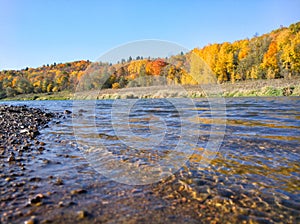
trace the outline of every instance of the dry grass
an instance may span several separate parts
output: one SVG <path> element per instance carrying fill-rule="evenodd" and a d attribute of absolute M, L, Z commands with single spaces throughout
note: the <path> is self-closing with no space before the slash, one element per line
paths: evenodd
<path fill-rule="evenodd" d="M 145 98 L 174 98 L 178 97 L 182 98 L 189 97 L 193 98 L 211 96 L 235 97 L 246 96 L 286 96 L 293 95 L 300 96 L 300 77 L 292 79 L 259 80 L 249 81 L 244 81 L 233 83 L 216 84 L 212 85 L 182 86 L 177 85 L 167 86 L 134 87 L 133 88 L 113 89 L 106 89 L 98 91 L 92 91 L 76 93 L 75 98 L 78 99 L 122 99 Z"/>
<path fill-rule="evenodd" d="M 189 97 L 194 98 L 210 96 L 236 97 L 249 96 L 300 96 L 300 77 L 295 77 L 292 79 L 285 79 L 244 81 L 233 83 L 235 84 L 229 83 L 209 85 L 179 86 L 180 85 L 164 86 L 136 87 L 117 89 L 106 89 L 81 92 L 72 93 L 68 92 L 61 92 L 49 94 L 33 94 L 21 95 L 11 98 L 7 98 L 4 100 L 54 100 L 77 99 L 117 99 L 150 98 L 185 98 Z"/>

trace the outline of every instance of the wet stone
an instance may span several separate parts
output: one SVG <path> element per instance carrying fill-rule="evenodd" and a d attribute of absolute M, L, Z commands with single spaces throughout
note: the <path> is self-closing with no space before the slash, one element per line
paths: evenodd
<path fill-rule="evenodd" d="M 70 114 L 73 113 L 69 110 L 66 110 L 65 109 L 64 114 Z"/>
<path fill-rule="evenodd" d="M 25 221 L 24 224 L 38 224 L 38 219 L 34 216 L 33 215 L 30 219 Z"/>
<path fill-rule="evenodd" d="M 233 193 L 230 189 L 220 188 L 218 190 L 218 194 L 222 196 L 222 197 L 233 198 L 235 194 L 234 195 L 234 191 Z"/>
<path fill-rule="evenodd" d="M 42 203 L 43 198 L 44 198 L 46 197 L 42 194 L 38 194 L 33 197 L 34 198 L 29 199 L 29 204 L 31 204 L 32 206 L 32 204 L 36 205 Z"/>
<path fill-rule="evenodd" d="M 10 155 L 12 156 L 8 156 L 10 157 L 6 160 L 9 162 L 17 161 L 16 160 L 14 155 Z"/>
<path fill-rule="evenodd" d="M 87 217 L 88 217 L 88 212 L 84 210 L 79 211 L 77 212 L 77 216 L 79 219 L 83 219 Z"/>
<path fill-rule="evenodd" d="M 39 151 L 41 152 L 45 150 L 45 148 L 43 147 L 39 147 L 38 150 Z"/>
<path fill-rule="evenodd" d="M 33 177 L 28 180 L 31 182 L 40 182 L 42 179 L 43 178 L 37 177 Z"/>
<path fill-rule="evenodd" d="M 54 184 L 57 185 L 63 185 L 64 184 L 62 179 L 61 178 L 57 178 Z"/>
<path fill-rule="evenodd" d="M 196 192 L 203 193 L 210 193 L 211 191 L 210 187 L 206 185 L 202 185 L 204 186 L 197 186 L 196 190 L 198 191 Z"/>
<path fill-rule="evenodd" d="M 75 189 L 77 190 L 73 190 L 71 191 L 71 195 L 82 194 L 86 193 L 88 192 L 84 189 Z"/>
<path fill-rule="evenodd" d="M 77 204 L 77 203 L 72 201 L 71 200 L 68 204 L 68 206 L 78 205 Z"/>

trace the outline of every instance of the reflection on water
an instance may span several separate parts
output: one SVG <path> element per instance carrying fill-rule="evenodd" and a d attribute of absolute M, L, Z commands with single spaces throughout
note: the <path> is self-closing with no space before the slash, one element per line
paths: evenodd
<path fill-rule="evenodd" d="M 47 143 L 48 151 L 38 157 L 59 162 L 46 164 L 32 163 L 32 175 L 39 176 L 57 175 L 64 179 L 64 189 L 71 189 L 75 186 L 84 186 L 89 194 L 76 198 L 78 206 L 84 206 L 92 215 L 88 221 L 117 222 L 149 222 L 154 219 L 172 223 L 180 222 L 184 223 L 220 221 L 235 222 L 239 220 L 261 223 L 270 223 L 274 222 L 291 223 L 300 222 L 300 97 L 283 97 L 281 98 L 234 98 L 226 99 L 226 112 L 227 120 L 225 137 L 217 156 L 207 168 L 202 168 L 203 156 L 209 157 L 210 151 L 205 150 L 210 136 L 223 134 L 216 129 L 211 133 L 211 124 L 223 124 L 222 119 L 213 119 L 208 102 L 203 99 L 194 100 L 196 108 L 186 106 L 185 111 L 187 116 L 183 123 L 178 112 L 175 108 L 161 100 L 141 101 L 134 106 L 129 113 L 128 124 L 120 123 L 118 127 L 127 127 L 131 134 L 114 129 L 111 113 L 113 101 L 97 101 L 94 112 L 83 106 L 83 110 L 72 115 L 80 119 L 80 121 L 69 118 L 44 130 L 39 139 Z M 168 156 L 181 140 L 183 125 L 189 136 L 198 136 L 195 144 L 187 138 L 181 144 L 193 152 L 186 164 L 174 174 L 170 172 L 158 183 L 136 187 L 111 181 L 94 170 L 84 158 L 91 150 L 93 157 L 100 144 L 107 149 L 105 156 L 113 156 L 121 165 L 129 163 L 147 173 L 147 166 L 160 172 L 168 172 L 158 166 L 159 162 Z M 29 105 L 55 111 L 63 111 L 72 107 L 72 102 L 67 101 L 25 102 Z M 54 212 L 55 216 L 62 217 L 66 220 L 72 220 L 72 213 L 77 207 L 66 207 L 63 214 Z M 80 127 L 77 131 L 81 131 L 76 143 L 73 131 L 73 126 Z M 176 156 L 180 158 L 185 156 L 186 151 L 177 149 Z M 106 161 L 107 168 L 114 165 L 112 161 Z M 95 148 L 89 148 L 91 142 L 95 142 Z M 12 104 L 24 104 L 24 102 L 10 102 Z M 56 189 L 58 195 L 62 194 L 60 189 Z M 54 186 L 48 186 L 49 190 Z"/>

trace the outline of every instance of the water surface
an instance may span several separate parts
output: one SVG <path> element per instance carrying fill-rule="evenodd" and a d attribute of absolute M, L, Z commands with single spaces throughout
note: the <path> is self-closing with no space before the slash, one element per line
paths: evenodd
<path fill-rule="evenodd" d="M 31 181 L 28 185 L 28 190 L 21 193 L 15 200 L 5 203 L 6 208 L 1 208 L 2 213 L 12 210 L 21 210 L 25 215 L 11 219 L 20 221 L 28 219 L 27 213 L 36 215 L 39 220 L 50 220 L 58 223 L 78 220 L 76 211 L 85 210 L 89 215 L 81 221 L 115 223 L 140 223 L 144 222 L 167 223 L 192 223 L 218 221 L 236 222 L 242 220 L 264 223 L 272 222 L 293 223 L 300 222 L 300 97 L 281 97 L 277 98 L 226 98 L 226 129 L 223 133 L 221 128 L 212 128 L 213 125 L 221 127 L 223 115 L 218 115 L 219 110 L 212 111 L 206 99 L 194 99 L 195 107 L 190 107 L 183 98 L 177 102 L 184 107 L 184 114 L 180 113 L 175 106 L 166 99 L 138 100 L 130 110 L 127 124 L 119 115 L 117 122 L 112 115 L 112 107 L 116 101 L 93 101 L 93 107 L 89 109 L 90 103 L 82 103 L 82 111 L 75 110 L 72 116 L 66 115 L 66 119 L 57 119 L 41 132 L 38 140 L 46 143 L 46 151 L 32 155 L 28 162 L 30 168 L 23 176 L 17 177 L 17 181 L 27 180 L 37 176 L 40 181 Z M 122 184 L 124 176 L 130 179 L 130 172 L 135 170 L 152 171 L 157 170 L 157 176 L 161 175 L 164 179 L 145 185 L 134 185 Z M 25 101 L 23 102 L 5 102 L 5 104 L 24 105 L 41 108 L 50 111 L 61 112 L 72 109 L 73 101 Z M 222 136 L 224 134 L 224 139 L 216 156 L 207 167 L 203 167 L 203 154 L 206 150 L 211 136 Z M 36 207 L 25 206 L 28 194 L 33 195 L 39 193 L 48 194 L 43 205 Z M 125 173 L 115 169 L 117 164 L 122 168 L 130 166 L 139 168 L 128 169 Z M 142 173 L 132 173 L 132 181 L 143 177 Z M 84 194 L 72 194 L 77 189 L 86 189 Z M 74 136 L 74 127 L 81 127 L 75 131 L 81 133 Z M 166 158 L 176 159 L 179 163 L 170 159 L 160 162 Z M 64 184 L 57 184 L 58 179 L 62 180 Z M 185 164 L 180 163 L 187 158 Z M 103 146 L 106 150 L 104 155 Z"/>

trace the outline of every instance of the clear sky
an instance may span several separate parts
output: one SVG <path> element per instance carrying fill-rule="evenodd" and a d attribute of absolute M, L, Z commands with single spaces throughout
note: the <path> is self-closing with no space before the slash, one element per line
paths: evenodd
<path fill-rule="evenodd" d="M 128 42 L 146 39 L 156 39 L 174 42 L 188 49 L 196 47 L 201 47 L 209 43 L 232 41 L 245 38 L 251 38 L 255 33 L 262 34 L 278 28 L 282 25 L 287 26 L 300 20 L 300 0 L 165 0 L 94 0 L 0 0 L 0 69 L 19 69 L 27 67 L 37 67 L 41 65 L 85 59 L 93 61 L 110 49 Z"/>

